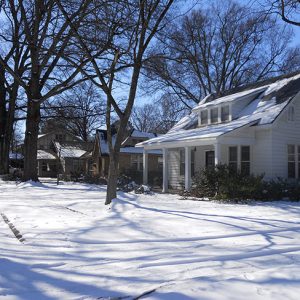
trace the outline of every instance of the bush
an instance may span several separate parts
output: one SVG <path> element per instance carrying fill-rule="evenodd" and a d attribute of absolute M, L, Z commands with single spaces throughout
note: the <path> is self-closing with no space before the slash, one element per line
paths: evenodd
<path fill-rule="evenodd" d="M 232 200 L 244 200 L 248 199 L 259 200 L 279 200 L 283 199 L 300 200 L 300 182 L 292 182 L 278 178 L 278 179 L 270 181 L 263 181 L 263 175 L 252 175 L 246 176 L 240 172 L 234 172 L 226 165 L 218 165 L 214 168 L 205 169 L 197 174 L 193 179 L 193 184 L 191 190 L 190 195 L 195 197 L 202 198 L 208 197 L 213 199 Z"/>

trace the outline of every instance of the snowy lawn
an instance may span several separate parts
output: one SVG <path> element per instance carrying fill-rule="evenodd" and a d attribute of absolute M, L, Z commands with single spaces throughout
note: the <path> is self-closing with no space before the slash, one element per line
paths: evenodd
<path fill-rule="evenodd" d="M 4 214 L 26 240 L 22 243 L 16 238 L 6 222 L 0 216 L 0 299 L 115 299 L 133 299 L 149 291 L 142 299 L 273 299 L 300 299 L 300 203 L 278 202 L 253 205 L 235 205 L 181 200 L 175 195 L 140 195 L 119 193 L 119 198 L 110 209 L 104 206 L 105 187 L 81 184 L 64 184 L 57 186 L 53 183 L 34 185 L 28 183 L 16 184 L 0 182 L 0 213 Z"/>

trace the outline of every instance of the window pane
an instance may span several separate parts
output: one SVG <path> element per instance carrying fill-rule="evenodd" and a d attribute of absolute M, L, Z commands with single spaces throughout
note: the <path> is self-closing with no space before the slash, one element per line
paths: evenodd
<path fill-rule="evenodd" d="M 237 148 L 236 146 L 234 147 L 229 147 L 229 162 L 236 162 L 237 160 Z"/>
<path fill-rule="evenodd" d="M 218 108 L 213 108 L 215 109 L 211 109 L 211 123 L 217 123 L 218 121 Z"/>
<path fill-rule="evenodd" d="M 241 162 L 241 173 L 244 175 L 249 176 L 250 174 L 250 162 Z"/>
<path fill-rule="evenodd" d="M 242 146 L 241 149 L 241 161 L 250 161 L 250 147 L 248 146 Z"/>
<path fill-rule="evenodd" d="M 221 110 L 221 121 L 224 122 L 229 120 L 229 106 L 224 106 L 226 107 L 222 107 Z"/>
<path fill-rule="evenodd" d="M 288 162 L 288 178 L 295 178 L 295 162 Z"/>
<path fill-rule="evenodd" d="M 201 124 L 207 124 L 208 122 L 208 112 L 206 109 L 205 111 L 201 111 Z"/>
<path fill-rule="evenodd" d="M 238 166 L 237 162 L 229 162 L 229 169 L 232 171 L 237 172 Z"/>

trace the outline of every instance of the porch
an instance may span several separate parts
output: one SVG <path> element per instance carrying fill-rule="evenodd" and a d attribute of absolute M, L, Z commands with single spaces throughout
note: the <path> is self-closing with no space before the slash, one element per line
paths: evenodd
<path fill-rule="evenodd" d="M 224 138 L 222 143 L 218 141 L 201 145 L 189 145 L 178 147 L 166 147 L 162 148 L 163 156 L 163 178 L 162 191 L 167 192 L 170 190 L 190 190 L 192 183 L 192 179 L 195 174 L 206 168 L 214 167 L 219 164 L 226 164 L 236 170 L 241 170 L 243 173 L 248 174 L 252 173 L 251 161 L 253 160 L 252 147 L 254 141 L 249 139 L 245 140 L 224 140 Z M 143 183 L 148 184 L 150 180 L 149 176 L 148 159 L 148 149 L 144 147 L 143 158 Z"/>

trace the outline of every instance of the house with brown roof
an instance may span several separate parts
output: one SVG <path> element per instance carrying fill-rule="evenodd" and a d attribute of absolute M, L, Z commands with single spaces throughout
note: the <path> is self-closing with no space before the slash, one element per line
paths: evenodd
<path fill-rule="evenodd" d="M 137 182 L 142 182 L 143 166 L 143 149 L 134 147 L 137 144 L 158 136 L 154 133 L 142 132 L 134 129 L 129 131 L 122 144 L 120 151 L 120 156 L 119 167 L 120 175 L 125 175 L 130 177 Z M 107 138 L 107 130 L 98 129 L 96 133 L 94 148 L 92 153 L 93 161 L 93 175 L 96 176 L 107 177 L 109 166 L 109 152 Z M 153 184 L 158 184 L 162 179 L 162 154 L 161 150 L 152 150 L 148 152 L 150 182 Z M 111 139 L 115 140 L 115 134 Z"/>

